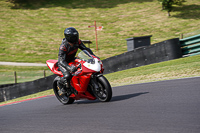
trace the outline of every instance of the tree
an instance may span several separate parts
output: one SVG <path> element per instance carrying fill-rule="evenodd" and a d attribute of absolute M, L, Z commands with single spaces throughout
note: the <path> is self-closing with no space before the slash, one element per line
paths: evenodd
<path fill-rule="evenodd" d="M 184 0 L 159 0 L 157 1 L 161 2 L 162 6 L 162 10 L 167 10 L 168 12 L 168 16 L 171 16 L 170 13 L 172 11 L 173 5 L 182 5 L 184 1 L 185 3 L 185 0 Z"/>

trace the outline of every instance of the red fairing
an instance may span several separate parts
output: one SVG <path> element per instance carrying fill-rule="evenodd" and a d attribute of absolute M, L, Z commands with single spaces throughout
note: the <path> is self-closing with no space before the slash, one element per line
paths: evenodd
<path fill-rule="evenodd" d="M 58 71 L 58 67 L 57 64 L 58 60 L 47 60 L 46 63 L 50 70 L 55 74 L 61 77 L 63 77 L 63 75 L 61 71 Z"/>
<path fill-rule="evenodd" d="M 90 82 L 91 74 L 86 74 L 88 75 L 78 76 L 73 76 L 72 81 L 71 79 L 71 84 L 75 89 L 76 87 L 76 90 L 83 93 L 83 91 L 84 93 L 86 89 L 87 90 L 88 83 Z"/>

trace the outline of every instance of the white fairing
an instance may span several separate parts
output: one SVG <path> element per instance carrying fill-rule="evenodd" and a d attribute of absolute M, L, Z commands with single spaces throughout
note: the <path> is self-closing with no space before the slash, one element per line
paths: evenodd
<path fill-rule="evenodd" d="M 48 63 L 48 65 L 50 69 L 51 71 L 54 65 L 54 63 Z"/>
<path fill-rule="evenodd" d="M 91 70 L 98 72 L 101 70 L 101 66 L 100 63 L 97 58 L 93 59 L 95 60 L 95 63 L 93 64 L 86 62 L 83 64 L 85 67 Z"/>

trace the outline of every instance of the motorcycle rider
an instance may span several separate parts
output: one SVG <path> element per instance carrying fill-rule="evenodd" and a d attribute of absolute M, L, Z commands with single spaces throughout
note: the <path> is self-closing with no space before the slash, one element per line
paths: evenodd
<path fill-rule="evenodd" d="M 61 95 L 64 94 L 71 95 L 71 93 L 74 93 L 75 95 L 78 93 L 70 84 L 71 79 L 72 77 L 71 73 L 76 71 L 78 69 L 74 66 L 71 66 L 67 64 L 75 60 L 75 56 L 79 48 L 82 50 L 87 50 L 91 55 L 95 55 L 94 54 L 91 50 L 92 49 L 87 48 L 82 42 L 79 38 L 79 34 L 77 30 L 73 27 L 69 27 L 64 30 L 64 34 L 65 38 L 63 39 L 61 44 L 59 48 L 58 61 L 58 66 L 63 75 L 63 76 L 59 82 L 57 83 L 60 90 L 59 94 Z M 64 85 L 65 87 L 62 86 Z"/>

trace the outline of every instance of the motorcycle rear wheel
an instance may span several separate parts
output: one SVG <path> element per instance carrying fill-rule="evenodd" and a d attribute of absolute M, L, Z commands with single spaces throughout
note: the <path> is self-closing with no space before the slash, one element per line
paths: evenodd
<path fill-rule="evenodd" d="M 96 98 L 101 101 L 104 102 L 109 102 L 111 100 L 112 96 L 112 89 L 109 82 L 108 81 L 104 76 L 101 76 L 97 78 L 97 82 L 98 82 L 99 89 L 97 90 L 94 89 L 93 92 Z"/>
<path fill-rule="evenodd" d="M 58 94 L 58 90 L 59 90 L 57 85 L 57 81 L 60 80 L 60 77 L 58 76 L 54 79 L 53 84 L 53 88 L 55 95 L 60 102 L 65 105 L 68 104 L 72 104 L 75 100 L 74 99 L 69 97 L 65 94 L 61 95 Z"/>

